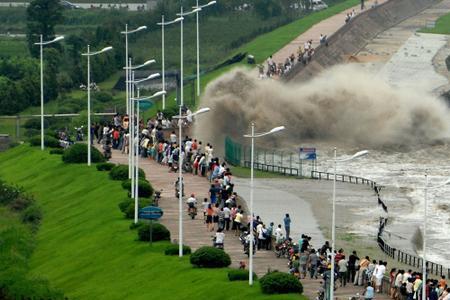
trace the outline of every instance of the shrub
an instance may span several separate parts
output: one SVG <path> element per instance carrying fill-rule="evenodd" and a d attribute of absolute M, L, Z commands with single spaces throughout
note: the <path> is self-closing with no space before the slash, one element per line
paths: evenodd
<path fill-rule="evenodd" d="M 150 198 L 153 194 L 154 189 L 153 188 L 150 183 L 145 180 L 140 179 L 138 183 L 138 191 L 139 197 Z M 129 179 L 122 182 L 122 187 L 130 193 L 131 191 L 131 179 L 130 181 Z"/>
<path fill-rule="evenodd" d="M 97 170 L 100 171 L 110 171 L 113 167 L 114 169 L 115 164 L 106 162 L 102 163 L 98 163 L 96 166 Z"/>
<path fill-rule="evenodd" d="M 51 154 L 55 154 L 60 155 L 64 154 L 64 149 L 60 148 L 54 148 L 56 149 L 52 149 L 48 152 Z"/>
<path fill-rule="evenodd" d="M 105 103 L 110 102 L 114 99 L 113 98 L 111 94 L 106 92 L 101 92 L 101 91 L 99 92 L 95 92 L 94 95 L 94 99 L 95 99 L 100 102 Z"/>
<path fill-rule="evenodd" d="M 60 144 L 58 140 L 52 136 L 46 135 L 44 135 L 44 145 L 48 147 L 55 148 L 61 147 L 60 146 Z M 41 137 L 42 136 L 38 135 L 30 138 L 29 141 L 32 146 L 40 146 L 41 144 Z"/>
<path fill-rule="evenodd" d="M 238 269 L 233 269 L 228 272 L 228 279 L 231 281 L 245 281 L 249 279 L 249 272 L 248 270 Z M 257 279 L 257 277 L 256 273 L 253 272 L 253 278 L 256 279 Z"/>
<path fill-rule="evenodd" d="M 126 198 L 126 199 L 119 203 L 119 208 L 124 214 L 126 218 L 130 219 L 134 218 L 134 199 L 130 198 Z M 142 208 L 153 204 L 152 200 L 148 198 L 139 198 L 139 208 Z"/>
<path fill-rule="evenodd" d="M 130 231 L 131 230 L 137 229 L 146 224 L 146 223 L 142 221 L 138 221 L 137 223 L 132 222 L 129 227 Z"/>
<path fill-rule="evenodd" d="M 291 274 L 280 272 L 272 272 L 268 273 L 261 278 L 260 281 L 261 288 L 263 293 L 268 294 L 275 294 L 296 293 L 303 293 L 303 287 L 299 280 L 295 276 Z"/>
<path fill-rule="evenodd" d="M 22 189 L 16 186 L 11 186 L 0 180 L 0 204 L 4 205 L 8 205 L 9 204 L 21 195 Z"/>
<path fill-rule="evenodd" d="M 40 130 L 41 128 L 41 119 L 39 118 L 31 118 L 26 121 L 23 126 L 27 129 L 33 129 Z M 49 124 L 48 120 L 46 119 L 44 119 L 44 129 L 47 128 L 48 128 Z"/>
<path fill-rule="evenodd" d="M 30 128 L 25 130 L 24 135 L 25 136 L 29 138 L 31 137 L 40 135 L 40 129 L 39 129 Z"/>
<path fill-rule="evenodd" d="M 231 262 L 230 256 L 224 251 L 220 249 L 213 247 L 209 246 L 205 246 L 198 249 L 191 255 L 190 259 L 190 263 L 198 267 L 211 268 L 220 268 L 230 266 Z"/>
<path fill-rule="evenodd" d="M 128 179 L 128 165 L 115 165 L 111 170 L 110 174 L 110 178 L 114 180 L 124 180 Z M 146 177 L 145 174 L 145 173 L 140 167 L 139 170 L 139 178 L 142 179 Z"/>
<path fill-rule="evenodd" d="M 83 144 L 79 143 L 80 144 L 74 144 L 64 151 L 64 153 L 62 157 L 63 162 L 68 163 L 86 163 L 87 161 L 87 144 Z M 93 163 L 100 162 L 104 162 L 105 160 L 102 154 L 96 148 L 92 147 L 91 148 L 91 160 Z"/>
<path fill-rule="evenodd" d="M 38 225 L 40 222 L 42 218 L 42 212 L 40 208 L 35 204 L 34 204 L 25 209 L 22 214 L 22 221 L 25 223 L 29 223 L 34 225 Z"/>
<path fill-rule="evenodd" d="M 164 250 L 165 255 L 178 255 L 179 253 L 179 245 L 177 244 L 171 244 Z M 185 255 L 191 254 L 191 249 L 189 246 L 183 245 L 183 254 L 187 254 Z"/>
<path fill-rule="evenodd" d="M 27 195 L 20 193 L 10 204 L 11 209 L 18 211 L 21 211 L 33 204 L 34 200 L 32 197 L 32 196 Z"/>
<path fill-rule="evenodd" d="M 153 222 L 152 235 L 152 241 L 169 240 L 170 240 L 170 231 L 164 226 L 162 224 Z M 140 241 L 149 241 L 150 239 L 150 224 L 144 224 L 138 227 L 138 237 Z"/>

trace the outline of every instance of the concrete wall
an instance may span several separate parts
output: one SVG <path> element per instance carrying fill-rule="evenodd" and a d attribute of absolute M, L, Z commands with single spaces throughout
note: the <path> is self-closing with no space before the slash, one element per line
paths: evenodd
<path fill-rule="evenodd" d="M 287 81 L 298 82 L 306 81 L 323 70 L 330 67 L 344 62 L 349 55 L 355 54 L 361 50 L 373 39 L 379 34 L 386 30 L 407 19 L 418 14 L 418 13 L 441 1 L 439 0 L 392 0 L 358 15 L 349 23 L 344 26 L 340 29 L 328 39 L 329 43 L 328 47 L 323 46 L 319 46 L 316 50 L 311 62 L 306 66 L 298 64 L 283 78 Z"/>

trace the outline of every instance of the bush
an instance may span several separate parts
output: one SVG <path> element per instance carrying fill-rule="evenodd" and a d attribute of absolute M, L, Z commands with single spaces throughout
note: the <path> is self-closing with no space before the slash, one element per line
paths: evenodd
<path fill-rule="evenodd" d="M 178 255 L 179 253 L 179 245 L 177 244 L 171 244 L 164 250 L 165 255 Z M 183 254 L 187 254 L 185 255 L 191 254 L 191 249 L 189 246 L 183 245 Z"/>
<path fill-rule="evenodd" d="M 29 138 L 31 137 L 40 135 L 40 129 L 38 129 L 30 128 L 25 130 L 24 135 L 25 136 Z"/>
<path fill-rule="evenodd" d="M 51 154 L 55 154 L 60 155 L 64 154 L 64 149 L 60 148 L 55 148 L 53 149 L 52 149 L 48 152 Z"/>
<path fill-rule="evenodd" d="M 164 226 L 162 224 L 153 222 L 152 235 L 152 241 L 170 240 L 170 231 Z M 140 241 L 149 241 L 150 239 L 150 224 L 144 224 L 138 227 L 138 237 Z"/>
<path fill-rule="evenodd" d="M 150 198 L 153 194 L 154 189 L 153 188 L 150 183 L 145 180 L 139 179 L 138 186 L 138 191 L 139 197 Z M 131 179 L 130 181 L 129 179 L 122 182 L 122 187 L 130 193 L 131 191 Z"/>
<path fill-rule="evenodd" d="M 190 263 L 198 267 L 211 268 L 220 268 L 230 266 L 231 262 L 230 256 L 224 251 L 220 249 L 213 247 L 209 246 L 205 246 L 198 249 L 191 255 L 190 259 Z"/>
<path fill-rule="evenodd" d="M 111 94 L 106 92 L 101 92 L 95 92 L 93 96 L 95 97 L 93 98 L 100 102 L 105 103 L 110 102 L 114 99 L 113 98 Z"/>
<path fill-rule="evenodd" d="M 20 193 L 10 204 L 11 209 L 15 210 L 16 211 L 21 211 L 33 204 L 34 200 L 32 196 L 27 195 Z"/>
<path fill-rule="evenodd" d="M 100 163 L 96 165 L 97 170 L 100 171 L 109 171 L 116 166 L 114 165 L 116 164 L 105 162 L 104 163 Z"/>
<path fill-rule="evenodd" d="M 35 204 L 30 206 L 22 212 L 22 221 L 25 223 L 29 223 L 35 225 L 39 225 L 42 218 L 42 212 L 40 208 L 36 205 Z"/>
<path fill-rule="evenodd" d="M 126 199 L 119 203 L 119 209 L 124 213 L 125 217 L 129 219 L 133 219 L 134 217 L 134 199 L 130 198 L 126 198 Z M 139 198 L 139 208 L 142 208 L 153 204 L 153 201 L 147 198 Z"/>
<path fill-rule="evenodd" d="M 65 150 L 63 155 L 62 158 L 63 162 L 68 163 L 86 163 L 87 161 L 87 144 L 82 144 L 78 143 L 71 146 L 67 149 Z M 96 148 L 92 147 L 91 148 L 91 161 L 94 163 L 100 162 L 104 162 L 105 160 L 102 154 Z"/>
<path fill-rule="evenodd" d="M 245 281 L 249 279 L 249 272 L 248 270 L 238 269 L 233 269 L 228 272 L 228 279 L 231 281 Z M 256 273 L 254 273 L 253 271 L 253 277 L 256 281 L 257 277 Z"/>
<path fill-rule="evenodd" d="M 19 197 L 22 192 L 22 189 L 16 186 L 11 186 L 0 180 L 0 204 L 3 205 L 7 205 L 14 201 L 15 199 Z"/>
<path fill-rule="evenodd" d="M 261 288 L 263 293 L 268 294 L 275 294 L 296 293 L 303 293 L 303 287 L 299 280 L 295 276 L 291 274 L 280 272 L 272 272 L 268 273 L 261 278 L 260 281 Z"/>
<path fill-rule="evenodd" d="M 111 170 L 110 174 L 110 178 L 114 180 L 127 180 L 128 178 L 128 165 L 115 165 Z M 145 173 L 140 167 L 139 170 L 139 178 L 142 179 L 146 177 L 145 174 Z"/>
<path fill-rule="evenodd" d="M 46 135 L 44 135 L 44 145 L 48 147 L 55 148 L 61 147 L 60 146 L 60 144 L 58 140 L 52 136 Z M 40 146 L 41 144 L 41 137 L 42 136 L 38 135 L 30 138 L 29 141 L 32 146 Z"/>
<path fill-rule="evenodd" d="M 26 121 L 23 126 L 27 129 L 33 129 L 40 130 L 41 128 L 41 119 L 39 118 L 31 118 Z M 46 119 L 44 119 L 44 129 L 48 128 L 49 124 L 48 120 Z"/>

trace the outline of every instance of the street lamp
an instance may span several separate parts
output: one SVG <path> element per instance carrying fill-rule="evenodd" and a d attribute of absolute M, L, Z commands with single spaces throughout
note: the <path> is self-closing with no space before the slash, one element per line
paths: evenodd
<path fill-rule="evenodd" d="M 44 150 L 44 97 L 43 78 L 43 46 L 46 45 L 59 41 L 65 38 L 63 37 L 65 36 L 59 36 L 55 38 L 52 40 L 44 42 L 43 40 L 43 36 L 41 33 L 40 38 L 40 42 L 34 43 L 34 45 L 39 45 L 40 47 L 40 77 L 41 99 L 41 150 Z"/>
<path fill-rule="evenodd" d="M 183 17 L 180 21 L 181 26 L 180 33 L 180 43 L 181 47 L 180 54 L 180 105 L 183 106 L 184 102 L 183 103 L 184 95 L 184 87 L 183 78 L 184 74 L 183 67 L 183 31 L 184 17 L 199 12 L 197 11 L 201 11 L 201 8 L 197 8 L 189 12 L 183 12 L 183 7 L 181 7 L 180 13 L 176 16 Z M 181 114 L 181 106 L 180 108 L 180 116 Z"/>
<path fill-rule="evenodd" d="M 429 184 L 428 179 L 428 175 L 427 172 L 425 176 L 424 199 L 424 206 L 423 225 L 424 225 L 422 246 L 423 248 L 423 253 L 422 270 L 423 274 L 422 279 L 422 300 L 427 300 L 426 291 L 426 283 L 427 277 L 426 272 L 427 274 L 426 261 L 427 263 L 426 256 L 426 250 L 427 228 L 427 216 L 428 194 L 428 190 L 431 189 L 436 189 L 444 186 L 450 184 L 450 179 L 439 185 L 430 187 Z"/>
<path fill-rule="evenodd" d="M 128 35 L 134 33 L 147 29 L 147 26 L 141 26 L 133 30 L 129 31 L 128 30 L 128 24 L 125 24 L 125 30 L 120 33 L 125 35 L 125 58 L 126 66 L 125 64 L 126 76 L 126 81 L 130 80 L 129 75 L 129 67 L 128 46 Z M 129 91 L 129 87 L 127 84 L 126 87 L 126 111 L 129 116 L 130 112 L 129 109 L 130 103 Z"/>
<path fill-rule="evenodd" d="M 179 186 L 179 190 L 178 194 L 179 200 L 179 257 L 183 257 L 183 229 L 182 225 L 183 215 L 183 204 L 182 200 L 183 192 L 182 185 L 183 187 L 182 180 L 182 165 L 183 157 L 181 152 L 182 136 L 182 119 L 191 118 L 197 115 L 210 111 L 210 108 L 203 108 L 189 115 L 183 116 L 181 110 L 182 105 L 180 105 L 179 114 L 178 116 L 174 116 L 175 119 L 179 119 L 178 125 L 179 127 L 179 155 L 178 153 L 179 161 L 179 167 L 178 165 L 179 173 L 178 180 Z"/>
<path fill-rule="evenodd" d="M 90 106 L 90 57 L 93 56 L 109 51 L 113 49 L 111 46 L 107 47 L 104 48 L 99 51 L 94 52 L 90 52 L 90 45 L 88 45 L 87 48 L 87 53 L 83 53 L 82 56 L 87 56 L 87 82 L 88 104 L 88 118 L 87 122 L 88 136 L 88 159 L 87 163 L 89 167 L 91 164 L 91 122 L 90 115 L 91 117 Z"/>
<path fill-rule="evenodd" d="M 138 165 L 138 141 L 137 144 L 135 140 L 139 135 L 139 106 L 137 109 L 137 128 L 138 129 L 134 130 L 134 116 L 131 120 L 132 120 L 129 125 L 130 130 L 129 147 L 129 152 L 132 156 L 130 167 L 131 173 L 131 194 L 132 198 L 135 198 L 135 208 L 134 223 L 138 223 L 138 199 L 136 190 L 138 185 L 137 176 L 138 168 L 135 166 Z M 130 108 L 131 113 L 134 115 L 134 102 L 137 99 L 142 100 L 144 99 L 139 98 L 139 89 L 137 89 L 138 96 L 134 99 L 134 87 L 143 82 L 149 80 L 159 77 L 161 75 L 158 73 L 152 74 L 145 78 L 137 80 L 134 80 L 134 70 L 131 75 L 133 80 L 126 83 L 132 83 L 133 87 L 130 92 L 132 97 L 130 98 L 133 102 Z M 156 94 L 151 97 L 155 96 Z"/>
<path fill-rule="evenodd" d="M 196 23 L 197 43 L 197 96 L 200 96 L 200 71 L 199 52 L 199 11 L 197 11 L 196 14 Z M 205 5 L 199 6 L 198 0 L 197 0 L 196 5 L 196 6 L 192 8 L 198 9 L 196 8 L 202 9 L 212 5 L 216 4 L 216 1 L 211 1 Z"/>
<path fill-rule="evenodd" d="M 166 91 L 165 80 L 165 44 L 164 27 L 181 21 L 185 18 L 181 17 L 175 19 L 175 20 L 167 22 L 164 21 L 164 15 L 161 15 L 162 19 L 160 23 L 157 23 L 157 25 L 160 25 L 162 29 L 162 89 Z M 162 105 L 162 109 L 165 110 L 165 94 L 163 94 Z"/>
<path fill-rule="evenodd" d="M 130 112 L 127 112 L 129 117 L 129 126 L 128 126 L 130 137 L 134 137 L 134 126 L 132 126 L 134 123 L 134 106 L 132 105 L 128 108 Z M 148 60 L 142 64 L 136 66 L 132 66 L 131 61 L 131 57 L 126 68 L 127 72 L 136 70 L 156 62 L 154 59 Z M 132 179 L 133 152 L 133 147 L 130 148 L 130 142 L 129 145 L 128 161 L 129 171 L 129 178 Z M 130 95 L 134 93 L 134 89 L 132 92 L 131 90 L 130 83 L 131 85 L 134 81 L 134 76 L 133 78 L 127 78 L 126 81 L 127 88 L 129 92 L 129 101 L 131 101 L 131 98 L 135 96 L 134 95 Z M 132 197 L 134 194 L 134 190 L 132 190 Z M 131 77 L 131 73 L 135 74 L 132 72 L 128 74 Z"/>
<path fill-rule="evenodd" d="M 139 203 L 139 194 L 138 190 L 139 184 L 139 148 L 139 143 L 136 143 L 135 156 L 136 154 L 135 161 L 136 159 L 135 172 L 135 185 L 130 188 L 134 189 L 135 205 L 135 224 L 139 220 L 137 219 L 138 215 Z M 136 116 L 137 114 L 138 129 L 136 133 L 137 139 L 139 135 L 139 116 L 140 112 L 139 105 L 141 101 L 147 101 L 153 98 L 155 98 L 166 94 L 166 91 L 159 91 L 150 96 L 144 97 L 140 97 L 139 88 L 137 88 L 137 97 L 130 100 L 137 103 L 137 109 Z M 150 78 L 151 79 L 155 78 L 159 76 L 159 74 L 152 74 L 157 76 Z M 146 80 L 148 80 L 150 76 L 139 82 Z"/>
<path fill-rule="evenodd" d="M 338 162 L 345 162 L 353 160 L 366 155 L 370 152 L 366 150 L 360 151 L 348 158 L 337 159 L 337 149 L 335 146 L 334 151 L 334 168 L 333 187 L 332 210 L 332 238 L 331 261 L 331 265 L 330 288 L 330 300 L 334 299 L 334 282 L 335 260 L 335 252 L 334 254 L 335 248 L 335 213 L 336 191 L 336 168 Z"/>
<path fill-rule="evenodd" d="M 283 126 L 276 127 L 267 132 L 263 133 L 255 133 L 255 125 L 252 121 L 251 126 L 251 134 L 244 135 L 245 138 L 251 138 L 251 170 L 250 193 L 250 214 L 251 218 L 250 225 L 250 238 L 251 236 L 249 251 L 249 285 L 253 285 L 253 247 L 254 247 L 253 243 L 254 239 L 253 232 L 253 206 L 254 172 L 254 139 L 257 138 L 276 133 L 285 129 L 285 127 Z"/>

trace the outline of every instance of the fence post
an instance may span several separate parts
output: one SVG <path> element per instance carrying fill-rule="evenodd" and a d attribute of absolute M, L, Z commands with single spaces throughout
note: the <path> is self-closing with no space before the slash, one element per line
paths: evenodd
<path fill-rule="evenodd" d="M 266 164 L 267 166 L 266 155 L 267 151 L 265 149 L 264 152 L 264 164 Z"/>
<path fill-rule="evenodd" d="M 290 153 L 289 163 L 290 173 L 292 175 L 293 175 L 292 172 L 293 174 L 292 163 L 292 153 Z"/>
<path fill-rule="evenodd" d="M 283 152 L 280 153 L 281 162 L 280 166 L 283 167 Z"/>
<path fill-rule="evenodd" d="M 16 140 L 18 141 L 20 138 L 20 115 L 17 115 L 16 118 Z"/>

